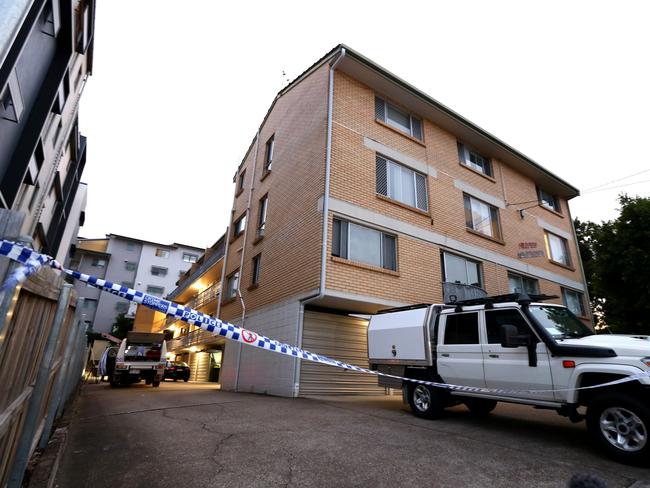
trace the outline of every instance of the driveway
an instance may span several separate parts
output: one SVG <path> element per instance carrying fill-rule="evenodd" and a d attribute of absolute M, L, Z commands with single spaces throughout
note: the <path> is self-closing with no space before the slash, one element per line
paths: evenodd
<path fill-rule="evenodd" d="M 588 472 L 602 477 L 610 487 L 650 486 L 650 469 L 627 467 L 610 461 L 591 449 L 584 424 L 575 425 L 551 412 L 502 404 L 486 419 L 473 419 L 464 407 L 452 408 L 443 420 L 429 421 L 413 417 L 398 397 L 350 397 L 291 399 L 218 391 L 212 384 L 164 383 L 158 388 L 142 385 L 113 389 L 105 385 L 85 385 L 69 427 L 68 441 L 56 481 L 59 487 L 154 487 L 337 486 L 375 486 L 562 487 L 575 472 Z"/>

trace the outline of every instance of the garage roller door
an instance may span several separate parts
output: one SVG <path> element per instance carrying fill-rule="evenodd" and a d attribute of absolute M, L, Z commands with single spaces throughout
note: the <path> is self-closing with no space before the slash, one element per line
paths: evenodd
<path fill-rule="evenodd" d="M 306 311 L 304 316 L 303 333 L 303 349 L 362 367 L 368 368 L 367 339 L 367 321 L 358 318 L 315 312 Z M 300 396 L 313 395 L 368 394 L 383 394 L 385 390 L 377 386 L 377 380 L 376 376 L 358 373 L 307 361 L 301 361 L 300 384 Z"/>

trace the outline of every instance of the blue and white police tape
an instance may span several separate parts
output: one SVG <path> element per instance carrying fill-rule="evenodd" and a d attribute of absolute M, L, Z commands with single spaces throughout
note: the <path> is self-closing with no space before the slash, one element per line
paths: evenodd
<path fill-rule="evenodd" d="M 610 386 L 637 380 L 650 375 L 650 371 L 643 372 L 606 383 L 586 387 L 548 390 L 512 390 L 465 386 L 408 378 L 376 371 L 346 363 L 262 336 L 253 331 L 241 328 L 185 306 L 151 295 L 93 276 L 66 269 L 52 258 L 38 253 L 22 245 L 7 241 L 0 241 L 0 254 L 23 264 L 25 269 L 19 268 L 9 277 L 5 286 L 22 282 L 39 268 L 46 265 L 59 270 L 76 279 L 105 291 L 173 317 L 235 342 L 284 355 L 352 371 L 386 377 L 455 391 L 501 395 L 514 395 L 524 393 L 537 393 L 582 390 Z"/>

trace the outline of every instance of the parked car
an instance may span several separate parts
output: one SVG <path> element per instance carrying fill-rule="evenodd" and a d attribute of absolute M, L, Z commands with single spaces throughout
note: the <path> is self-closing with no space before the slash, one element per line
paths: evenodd
<path fill-rule="evenodd" d="M 190 373 L 190 369 L 186 362 L 171 361 L 167 361 L 165 367 L 164 380 L 169 378 L 175 381 L 181 379 L 186 382 L 189 381 Z"/>
<path fill-rule="evenodd" d="M 392 376 L 378 376 L 380 386 L 401 389 L 415 416 L 432 419 L 439 418 L 446 407 L 463 403 L 476 415 L 486 415 L 500 402 L 508 402 L 555 410 L 573 422 L 585 420 L 594 444 L 618 461 L 648 466 L 650 458 L 650 377 L 646 375 L 632 381 L 595 388 L 591 387 L 650 371 L 650 344 L 648 340 L 611 334 L 597 335 L 565 307 L 540 302 L 557 297 L 537 295 L 505 295 L 439 305 L 418 305 L 382 311 L 372 317 L 368 329 L 369 361 L 372 369 Z M 401 377 L 484 389 L 443 389 L 410 381 L 402 381 Z"/>

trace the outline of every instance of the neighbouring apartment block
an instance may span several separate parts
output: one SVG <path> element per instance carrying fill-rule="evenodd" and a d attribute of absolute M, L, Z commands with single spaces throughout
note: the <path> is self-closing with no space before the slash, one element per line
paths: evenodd
<path fill-rule="evenodd" d="M 215 310 L 220 318 L 304 349 L 367 367 L 367 323 L 363 316 L 385 308 L 513 292 L 553 294 L 586 322 L 592 319 L 568 203 L 579 191 L 526 156 L 350 48 L 339 45 L 278 93 L 236 173 L 232 218 L 221 263 L 223 278 Z M 176 339 L 181 345 L 185 334 L 195 334 L 194 348 L 224 349 L 220 380 L 223 389 L 289 396 L 381 392 L 375 378 L 205 337 L 201 332 L 187 331 Z M 185 291 L 193 280 L 189 279 L 178 288 Z"/>
<path fill-rule="evenodd" d="M 0 206 L 24 214 L 22 235 L 32 239 L 34 248 L 47 253 L 64 263 L 75 244 L 79 226 L 83 225 L 87 189 L 80 181 L 86 160 L 86 138 L 79 133 L 78 113 L 79 103 L 87 78 L 92 72 L 95 0 L 19 0 L 0 4 Z"/>
<path fill-rule="evenodd" d="M 87 239 L 79 238 L 79 243 L 70 264 L 72 269 L 162 297 L 175 288 L 177 281 L 203 253 L 205 249 L 175 243 L 166 245 L 113 234 L 109 234 L 104 239 Z M 115 295 L 101 292 L 96 288 L 75 280 L 74 285 L 79 296 L 84 298 L 84 320 L 96 332 L 111 332 L 112 325 L 119 314 L 123 314 L 128 317 L 135 318 L 136 304 Z"/>

